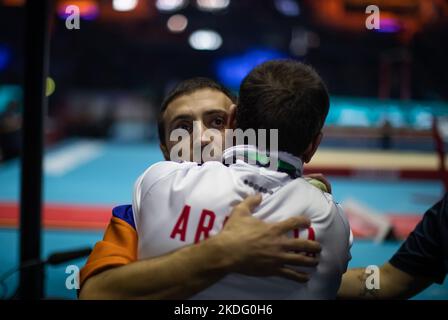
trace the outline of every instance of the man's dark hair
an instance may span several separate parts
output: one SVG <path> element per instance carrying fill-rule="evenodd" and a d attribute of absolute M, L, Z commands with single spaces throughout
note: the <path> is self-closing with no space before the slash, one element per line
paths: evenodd
<path fill-rule="evenodd" d="M 284 151 L 300 157 L 312 141 L 321 130 L 329 110 L 329 97 L 327 89 L 319 75 L 309 66 L 294 60 L 273 60 L 264 63 L 253 69 L 245 78 L 240 87 L 239 103 L 236 109 L 236 117 L 237 127 L 246 130 L 250 128 L 257 129 L 278 129 L 279 151 Z"/>
<path fill-rule="evenodd" d="M 233 93 L 225 87 L 219 83 L 211 79 L 203 77 L 195 77 L 182 81 L 175 86 L 168 94 L 164 99 L 162 103 L 158 118 L 158 131 L 160 143 L 165 146 L 165 128 L 163 118 L 165 111 L 170 103 L 177 98 L 181 96 L 190 94 L 197 90 L 204 89 L 210 89 L 222 92 L 224 94 L 233 102 L 236 103 L 237 99 Z"/>

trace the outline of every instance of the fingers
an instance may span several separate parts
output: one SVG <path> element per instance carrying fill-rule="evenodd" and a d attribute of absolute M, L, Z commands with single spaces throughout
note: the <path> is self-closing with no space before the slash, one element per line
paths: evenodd
<path fill-rule="evenodd" d="M 283 234 L 288 232 L 294 229 L 301 228 L 308 228 L 310 225 L 310 221 L 307 217 L 299 216 L 301 217 L 296 217 L 288 218 L 288 219 L 277 223 L 272 226 L 276 230 L 278 234 Z"/>
<path fill-rule="evenodd" d="M 304 252 L 308 254 L 317 254 L 321 252 L 321 246 L 318 242 L 310 240 L 300 239 L 288 239 L 284 242 L 283 246 L 285 250 L 288 250 L 298 252 Z"/>
<path fill-rule="evenodd" d="M 235 206 L 233 210 L 232 209 L 232 214 L 238 213 L 240 214 L 251 215 L 257 206 L 261 203 L 262 197 L 260 194 L 256 194 L 258 195 L 249 196 L 242 201 L 242 202 Z"/>
<path fill-rule="evenodd" d="M 310 277 L 308 274 L 297 271 L 286 267 L 283 267 L 278 269 L 277 276 L 278 276 L 291 280 L 301 283 L 305 283 L 305 282 L 309 281 Z"/>
<path fill-rule="evenodd" d="M 279 261 L 283 264 L 286 264 L 303 267 L 315 267 L 319 264 L 318 258 L 314 257 L 310 257 L 305 255 L 294 253 L 283 253 L 278 257 Z"/>

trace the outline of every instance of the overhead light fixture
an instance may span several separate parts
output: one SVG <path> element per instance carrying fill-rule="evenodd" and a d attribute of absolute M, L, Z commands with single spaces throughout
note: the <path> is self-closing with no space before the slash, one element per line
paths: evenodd
<path fill-rule="evenodd" d="M 171 12 L 179 10 L 185 7 L 188 1 L 184 0 L 157 0 L 156 2 L 156 6 L 159 11 L 164 12 Z"/>
<path fill-rule="evenodd" d="M 138 4 L 138 0 L 113 0 L 112 5 L 114 10 L 122 12 L 131 11 L 135 9 L 136 8 Z"/>
<path fill-rule="evenodd" d="M 192 33 L 189 38 L 189 43 L 191 47 L 197 50 L 217 50 L 222 44 L 222 37 L 216 32 L 212 30 L 208 30 L 202 29 L 203 30 L 198 30 Z"/>
<path fill-rule="evenodd" d="M 170 17 L 167 22 L 167 27 L 170 31 L 174 33 L 178 33 L 183 32 L 186 28 L 188 24 L 188 20 L 185 16 L 180 14 L 177 14 Z"/>
<path fill-rule="evenodd" d="M 197 0 L 197 5 L 200 10 L 205 11 L 215 11 L 222 10 L 228 7 L 230 3 L 230 0 Z"/>

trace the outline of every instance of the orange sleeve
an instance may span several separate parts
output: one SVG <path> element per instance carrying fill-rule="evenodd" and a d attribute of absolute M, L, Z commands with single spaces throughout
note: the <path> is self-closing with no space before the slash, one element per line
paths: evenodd
<path fill-rule="evenodd" d="M 80 286 L 81 288 L 88 278 L 109 268 L 125 265 L 137 260 L 137 234 L 135 229 L 126 222 L 121 219 L 113 216 L 105 232 L 103 240 L 96 243 L 85 265 L 80 272 Z"/>

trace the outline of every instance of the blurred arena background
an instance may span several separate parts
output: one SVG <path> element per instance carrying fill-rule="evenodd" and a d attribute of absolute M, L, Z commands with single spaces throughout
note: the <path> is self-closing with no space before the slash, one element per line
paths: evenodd
<path fill-rule="evenodd" d="M 288 57 L 314 65 L 328 85 L 332 98 L 322 145 L 306 172 L 322 172 L 330 179 L 335 197 L 345 207 L 356 237 L 350 267 L 384 264 L 418 222 L 424 212 L 442 197 L 448 185 L 445 155 L 448 137 L 448 2 L 444 0 L 199 0 L 62 0 L 53 2 L 50 26 L 50 69 L 47 84 L 48 106 L 45 119 L 43 258 L 54 252 L 92 246 L 101 238 L 113 206 L 130 202 L 134 180 L 148 165 L 163 159 L 158 147 L 156 120 L 161 99 L 177 81 L 195 76 L 213 77 L 237 93 L 241 79 L 255 66 L 268 59 Z M 21 138 L 24 72 L 24 0 L 0 0 L 0 275 L 19 265 L 18 204 L 20 191 L 20 162 Z M 76 291 L 65 288 L 67 264 L 46 268 L 45 293 L 46 298 L 76 298 Z M 381 25 L 379 30 L 367 30 L 365 8 L 374 3 L 381 9 Z M 420 299 L 448 299 L 448 279 L 443 286 L 433 285 L 415 298 Z M 66 7 L 70 5 L 78 5 L 81 14 L 80 29 L 66 29 Z M 18 283 L 18 274 L 14 273 L 6 282 L 7 296 L 12 295 Z M 82 267 L 86 260 L 79 259 L 69 263 Z"/>

